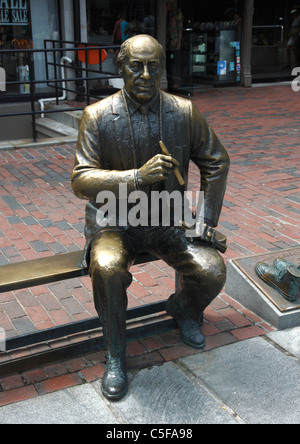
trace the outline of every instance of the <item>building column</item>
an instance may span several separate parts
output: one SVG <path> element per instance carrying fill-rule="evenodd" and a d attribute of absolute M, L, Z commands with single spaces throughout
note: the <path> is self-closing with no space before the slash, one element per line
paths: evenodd
<path fill-rule="evenodd" d="M 71 0 L 63 0 L 60 2 L 61 12 L 61 16 L 62 34 L 61 38 L 65 41 L 74 41 L 74 18 L 73 1 Z"/>
<path fill-rule="evenodd" d="M 80 0 L 80 8 L 81 26 L 81 40 L 82 42 L 86 42 L 88 41 L 87 28 L 87 11 L 86 0 Z"/>
<path fill-rule="evenodd" d="M 75 33 L 74 10 L 74 5 L 73 0 L 63 0 L 60 2 L 61 24 L 61 39 L 64 41 L 68 41 L 73 42 L 75 39 Z M 74 78 L 74 68 L 69 68 L 66 64 L 65 73 L 66 78 Z M 76 100 L 76 94 L 69 91 L 67 91 L 67 100 Z M 66 51 L 65 55 L 75 61 L 75 55 L 74 51 Z M 76 91 L 76 87 L 75 82 L 67 82 L 67 88 Z M 65 45 L 66 48 L 75 46 L 71 43 Z"/>
<path fill-rule="evenodd" d="M 251 87 L 252 83 L 251 55 L 252 47 L 252 31 L 254 8 L 254 0 L 245 0 L 244 13 L 243 19 L 242 38 L 241 46 L 242 52 L 242 63 L 241 82 L 242 86 L 247 87 Z"/>
<path fill-rule="evenodd" d="M 162 46 L 163 46 L 165 51 L 166 51 L 166 0 L 156 0 L 156 23 L 157 35 L 157 39 Z M 165 67 L 162 75 L 160 87 L 164 90 L 168 87 L 166 68 Z"/>

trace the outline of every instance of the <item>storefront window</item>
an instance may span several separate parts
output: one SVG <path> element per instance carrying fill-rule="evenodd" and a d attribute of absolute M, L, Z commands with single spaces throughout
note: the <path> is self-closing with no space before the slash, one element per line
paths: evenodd
<path fill-rule="evenodd" d="M 272 1 L 268 0 L 261 1 L 255 0 L 254 7 L 254 14 L 252 40 L 252 73 L 254 81 L 259 82 L 270 80 L 279 80 L 290 79 L 293 66 L 299 66 L 300 62 L 300 8 L 295 7 L 295 0 L 276 0 Z"/>
<path fill-rule="evenodd" d="M 190 95 L 196 87 L 207 83 L 215 86 L 226 85 L 236 85 L 240 83 L 241 77 L 241 41 L 243 6 L 243 2 L 239 0 L 235 1 L 223 1 L 197 2 L 190 0 L 167 0 L 167 68 L 169 89 Z"/>
<path fill-rule="evenodd" d="M 44 40 L 48 39 L 59 40 L 59 21 L 58 4 L 57 0 L 31 0 L 31 13 L 33 44 L 35 48 L 44 48 Z M 35 80 L 41 80 L 46 79 L 46 74 L 45 57 L 43 53 L 36 53 L 34 56 L 34 64 Z M 36 93 L 38 94 L 49 91 L 46 84 L 36 84 Z M 49 74 L 50 78 L 54 76 L 54 72 Z"/>
<path fill-rule="evenodd" d="M 87 10 L 87 25 L 88 43 L 110 46 L 111 45 L 120 45 L 127 39 L 135 35 L 143 33 L 156 37 L 156 23 L 155 19 L 156 15 L 156 0 L 86 0 Z M 109 79 L 99 80 L 99 75 L 97 75 L 98 80 L 94 82 L 90 82 L 93 94 L 102 93 L 101 87 L 121 88 L 123 83 L 122 79 Z M 108 52 L 106 60 L 102 65 L 102 70 L 107 73 L 117 76 L 116 61 L 117 50 L 110 49 Z"/>
<path fill-rule="evenodd" d="M 1 54 L 1 51 L 7 49 L 25 49 L 33 47 L 30 16 L 30 6 L 27 0 L 20 0 L 15 1 L 11 0 L 6 0 L 4 1 L 0 1 L 0 65 L 5 70 L 7 82 L 11 81 L 15 81 L 19 78 L 25 80 L 28 75 L 28 63 L 29 65 L 28 53 L 10 54 Z M 9 86 L 6 92 L 8 94 L 25 94 L 29 92 L 28 85 L 19 85 L 21 86 L 13 85 Z"/>
<path fill-rule="evenodd" d="M 88 37 L 89 43 L 105 44 L 109 45 L 113 44 L 119 44 L 127 38 L 137 34 L 145 33 L 156 37 L 155 8 L 155 0 L 126 0 L 122 1 L 118 0 L 87 0 L 87 9 Z"/>
<path fill-rule="evenodd" d="M 45 79 L 45 63 L 43 54 L 37 53 L 33 55 L 27 52 L 26 49 L 42 49 L 44 46 L 44 39 L 49 38 L 59 38 L 58 4 L 57 0 L 0 0 L 0 66 L 5 70 L 7 82 L 24 81 L 29 80 L 29 67 L 32 66 L 34 74 L 35 80 L 41 80 Z M 6 94 L 16 96 L 30 93 L 30 88 L 29 84 L 19 85 L 7 85 Z M 37 84 L 34 90 L 39 93 L 48 91 L 45 84 L 41 85 Z M 20 53 L 1 54 L 1 50 L 15 50 L 25 50 Z"/>

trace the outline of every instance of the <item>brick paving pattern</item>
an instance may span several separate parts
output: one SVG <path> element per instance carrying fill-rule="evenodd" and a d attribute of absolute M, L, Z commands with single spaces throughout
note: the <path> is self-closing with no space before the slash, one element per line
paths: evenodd
<path fill-rule="evenodd" d="M 299 137 L 300 127 L 299 94 L 286 85 L 277 85 L 261 88 L 244 89 L 234 88 L 209 90 L 196 94 L 193 101 L 212 126 L 228 150 L 231 158 L 231 170 L 219 229 L 228 236 L 228 249 L 225 259 L 243 257 L 298 246 L 300 238 L 300 162 Z M 22 149 L 17 151 L 0 151 L 0 265 L 77 250 L 83 248 L 84 209 L 85 203 L 74 196 L 69 182 L 74 158 L 74 144 L 54 147 Z M 8 338 L 96 316 L 93 304 L 90 279 L 86 277 L 33 288 L 0 294 L 0 327 L 5 328 Z M 102 377 L 106 351 L 99 353 L 87 353 L 76 358 L 50 364 L 21 373 L 0 378 L 0 406 L 46 393 L 65 387 L 91 381 Z M 206 350 L 260 335 L 272 330 L 271 326 L 244 308 L 223 291 L 205 313 L 204 333 L 208 336 Z M 174 289 L 174 271 L 162 261 L 132 267 L 134 280 L 128 292 L 129 308 L 166 299 Z M 128 342 L 129 369 L 145 367 L 199 352 L 183 345 L 177 330 L 141 340 Z M 199 175 L 195 167 L 191 164 L 189 189 L 198 189 Z M 79 335 L 72 340 L 80 340 Z"/>

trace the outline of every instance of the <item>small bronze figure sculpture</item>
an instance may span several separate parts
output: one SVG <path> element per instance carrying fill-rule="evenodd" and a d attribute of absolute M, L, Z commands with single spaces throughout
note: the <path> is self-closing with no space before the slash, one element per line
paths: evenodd
<path fill-rule="evenodd" d="M 285 299 L 290 302 L 296 302 L 300 294 L 300 266 L 296 266 L 292 263 L 284 259 L 278 258 L 273 262 L 273 267 L 263 262 L 258 262 L 255 267 L 256 272 L 259 277 L 266 283 L 271 286 L 278 291 L 281 296 Z"/>
<path fill-rule="evenodd" d="M 87 108 L 84 112 L 80 129 L 72 180 L 73 189 L 78 197 L 89 200 L 86 209 L 86 240 L 85 259 L 89 267 L 93 287 L 95 306 L 103 325 L 103 334 L 108 353 L 108 359 L 102 383 L 103 394 L 110 400 L 119 400 L 126 394 L 128 387 L 126 368 L 126 317 L 127 299 L 126 290 L 133 279 L 128 269 L 139 252 L 153 253 L 175 269 L 179 277 L 176 291 L 167 302 L 166 307 L 168 313 L 177 321 L 184 342 L 195 348 L 204 348 L 205 339 L 201 331 L 203 311 L 220 292 L 225 282 L 226 268 L 223 260 L 217 249 L 222 243 L 218 243 L 213 227 L 217 226 L 222 206 L 229 166 L 229 159 L 226 151 L 209 125 L 190 101 L 161 91 L 159 87 L 165 59 L 162 46 L 150 35 L 139 35 L 129 39 L 122 45 L 118 57 L 119 72 L 126 85 L 121 91 Z M 105 190 L 119 197 L 120 184 L 126 184 L 128 194 L 136 190 L 142 190 L 149 196 L 152 191 L 178 191 L 183 195 L 187 186 L 190 159 L 198 166 L 201 173 L 201 190 L 205 193 L 204 208 L 205 225 L 202 232 L 197 240 L 189 239 L 184 231 L 171 223 L 170 226 L 123 226 L 117 214 L 115 226 L 99 226 L 97 215 L 103 204 L 97 201 L 98 194 Z M 161 147 L 166 147 L 170 155 L 162 154 Z"/>

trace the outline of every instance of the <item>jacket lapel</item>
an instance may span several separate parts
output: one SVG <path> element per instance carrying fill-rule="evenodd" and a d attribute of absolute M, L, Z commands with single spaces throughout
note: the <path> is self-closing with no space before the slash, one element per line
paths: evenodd
<path fill-rule="evenodd" d="M 133 166 L 136 167 L 134 160 L 134 142 L 131 127 L 130 117 L 126 106 L 125 105 L 122 92 L 113 95 L 112 110 L 115 133 L 117 141 L 118 148 L 124 168 L 124 170 L 133 168 Z"/>
<path fill-rule="evenodd" d="M 161 91 L 161 98 L 162 102 L 161 111 L 162 114 L 161 119 L 161 136 L 162 140 L 165 144 L 169 152 L 173 157 L 179 161 L 180 165 L 179 169 L 182 173 L 182 153 L 178 151 L 176 147 L 178 143 L 177 138 L 178 133 L 177 128 L 178 124 L 175 119 L 176 115 L 175 110 L 175 104 L 174 100 L 172 96 Z M 165 182 L 165 189 L 170 192 L 171 192 L 177 189 L 181 189 L 176 179 L 174 174 L 171 174 Z"/>
<path fill-rule="evenodd" d="M 170 154 L 174 155 L 174 148 L 176 144 L 176 126 L 174 108 L 174 104 L 171 96 L 161 91 L 161 98 L 162 102 L 161 109 L 161 136 L 162 140 L 165 144 Z"/>

